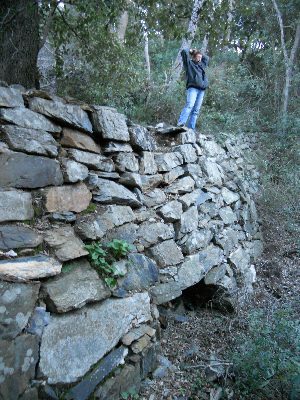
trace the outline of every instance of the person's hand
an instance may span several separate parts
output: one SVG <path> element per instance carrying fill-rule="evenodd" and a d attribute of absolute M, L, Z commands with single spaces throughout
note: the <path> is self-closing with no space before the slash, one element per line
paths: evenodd
<path fill-rule="evenodd" d="M 190 49 L 190 53 L 191 55 L 194 51 L 198 51 L 195 49 Z"/>

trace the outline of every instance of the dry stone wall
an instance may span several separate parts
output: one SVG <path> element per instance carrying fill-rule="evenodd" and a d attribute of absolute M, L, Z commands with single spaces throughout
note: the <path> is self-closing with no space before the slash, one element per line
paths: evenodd
<path fill-rule="evenodd" d="M 222 295 L 218 302 L 235 307 L 245 294 L 251 292 L 255 276 L 255 262 L 262 250 L 262 241 L 254 202 L 251 197 L 256 187 L 246 179 L 246 172 L 257 178 L 252 166 L 245 167 L 241 154 L 250 144 L 245 142 L 238 146 L 229 138 L 222 148 L 210 137 L 182 128 L 158 126 L 145 128 L 129 121 L 113 108 L 94 106 L 61 98 L 38 91 L 24 91 L 21 87 L 2 85 L 0 89 L 0 334 L 0 398 L 6 400 L 50 398 L 85 399 L 93 392 L 96 399 L 118 399 L 123 391 L 133 388 L 138 391 L 141 382 L 154 368 L 159 345 L 160 331 L 158 306 L 181 296 L 182 291 L 204 280 L 206 285 L 214 285 Z M 90 265 L 86 244 L 99 241 L 105 246 L 114 239 L 123 239 L 134 247 L 127 259 L 114 263 L 119 275 L 115 287 L 109 287 L 101 275 Z M 163 142 L 169 146 L 158 147 Z"/>

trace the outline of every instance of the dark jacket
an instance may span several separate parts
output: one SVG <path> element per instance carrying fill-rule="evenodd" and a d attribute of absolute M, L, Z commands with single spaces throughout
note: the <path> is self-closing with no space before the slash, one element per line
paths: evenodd
<path fill-rule="evenodd" d="M 205 69 L 208 63 L 209 59 L 208 55 L 203 55 L 201 60 L 199 64 L 196 64 L 189 56 L 189 48 L 184 48 L 181 52 L 183 62 L 183 66 L 186 74 L 186 85 L 187 89 L 191 87 L 204 90 L 208 87 L 209 82 L 207 77 L 205 73 Z"/>

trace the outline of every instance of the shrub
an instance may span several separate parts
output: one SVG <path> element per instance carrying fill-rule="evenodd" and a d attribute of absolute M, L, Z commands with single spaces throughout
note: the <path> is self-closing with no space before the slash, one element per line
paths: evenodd
<path fill-rule="evenodd" d="M 247 334 L 240 335 L 237 340 L 237 346 L 233 353 L 234 369 L 236 377 L 236 386 L 241 396 L 247 396 L 246 399 L 259 399 L 263 398 L 274 399 L 299 399 L 300 393 L 299 380 L 300 382 L 300 332 L 299 321 L 293 320 L 291 313 L 288 309 L 277 308 L 268 315 L 263 311 L 257 311 L 252 313 L 249 318 L 248 329 Z"/>

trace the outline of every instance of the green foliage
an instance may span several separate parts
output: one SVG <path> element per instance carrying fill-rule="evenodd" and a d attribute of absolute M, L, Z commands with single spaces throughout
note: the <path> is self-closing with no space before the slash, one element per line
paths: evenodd
<path fill-rule="evenodd" d="M 124 240 L 119 240 L 115 239 L 107 245 L 105 249 L 103 247 L 101 243 L 94 242 L 90 245 L 85 245 L 85 247 L 89 252 L 89 258 L 92 265 L 94 267 L 103 275 L 104 279 L 108 286 L 115 286 L 118 278 L 124 275 L 123 273 L 117 273 L 117 269 L 113 264 L 115 261 L 125 257 L 132 247 L 131 245 Z"/>
<path fill-rule="evenodd" d="M 110 250 L 114 257 L 118 260 L 126 256 L 129 251 L 133 249 L 133 246 L 122 239 L 118 240 L 119 239 L 113 239 L 113 241 L 109 243 L 108 242 L 107 248 L 110 249 Z"/>
<path fill-rule="evenodd" d="M 64 264 L 62 267 L 61 272 L 64 274 L 69 272 L 73 269 L 74 265 L 75 264 L 71 263 L 69 264 Z"/>
<path fill-rule="evenodd" d="M 91 203 L 87 208 L 86 210 L 82 211 L 82 214 L 86 214 L 95 212 L 95 204 L 93 203 Z"/>
<path fill-rule="evenodd" d="M 34 206 L 34 212 L 35 216 L 38 216 L 36 217 L 40 216 L 41 212 L 42 211 L 38 208 L 35 208 Z"/>
<path fill-rule="evenodd" d="M 295 399 L 300 397 L 300 388 L 298 384 L 300 377 L 300 332 L 299 321 L 295 320 L 291 317 L 291 310 L 283 307 L 281 308 L 276 308 L 267 315 L 265 311 L 259 311 L 253 312 L 249 317 L 247 334 L 240 335 L 237 339 L 237 346 L 233 354 L 234 365 L 234 369 L 236 377 L 236 386 L 242 396 L 249 399 L 261 399 L 262 397 L 270 399 L 278 398 L 279 393 L 281 399 Z"/>
<path fill-rule="evenodd" d="M 121 395 L 123 400 L 124 399 L 138 399 L 139 397 L 139 396 L 134 389 L 129 389 L 128 392 L 124 391 Z"/>
<path fill-rule="evenodd" d="M 43 247 L 41 243 L 38 247 L 37 245 L 37 247 L 34 251 L 36 255 L 37 254 L 42 250 Z"/>

